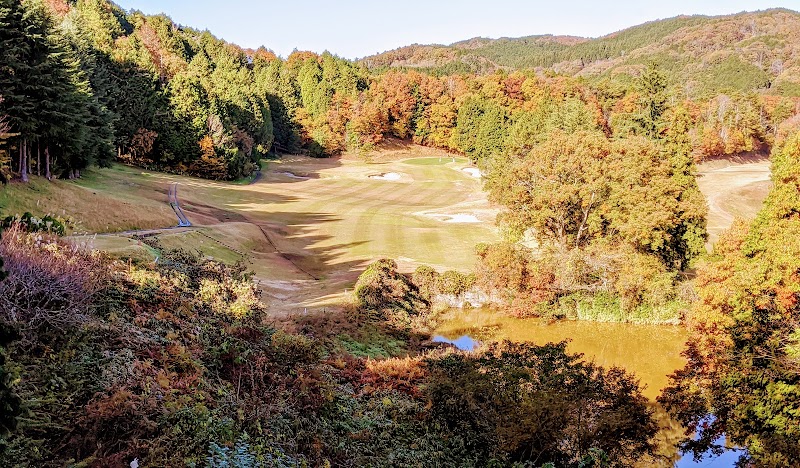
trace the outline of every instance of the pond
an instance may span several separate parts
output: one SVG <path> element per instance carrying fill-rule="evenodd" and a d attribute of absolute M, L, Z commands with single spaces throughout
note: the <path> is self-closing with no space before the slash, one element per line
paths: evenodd
<path fill-rule="evenodd" d="M 680 468 L 707 466 L 719 468 L 733 466 L 739 455 L 729 451 L 717 458 L 707 458 L 700 462 L 694 462 L 691 456 L 680 457 L 673 445 L 683 436 L 683 429 L 665 413 L 654 401 L 668 382 L 668 376 L 685 364 L 685 359 L 680 355 L 688 335 L 684 327 L 672 325 L 646 325 L 622 323 L 606 323 L 582 321 L 563 321 L 551 322 L 536 318 L 523 319 L 511 317 L 498 312 L 482 309 L 461 311 L 454 311 L 441 322 L 433 337 L 432 341 L 450 343 L 462 350 L 473 350 L 483 342 L 500 341 L 506 339 L 517 342 L 528 342 L 541 345 L 550 342 L 570 341 L 567 348 L 570 353 L 582 353 L 585 359 L 605 367 L 618 366 L 636 374 L 644 388 L 643 394 L 652 401 L 662 430 L 658 438 L 659 452 L 671 459 L 664 466 L 674 465 Z"/>
<path fill-rule="evenodd" d="M 550 322 L 539 319 L 521 319 L 507 316 L 501 313 L 483 309 L 456 312 L 439 326 L 433 341 L 450 342 L 460 349 L 471 350 L 482 341 L 499 341 L 505 339 L 518 342 L 528 342 L 539 344 L 569 340 L 568 351 L 574 353 L 582 353 L 586 359 L 605 367 L 618 366 L 635 373 L 646 387 L 644 394 L 653 401 L 667 384 L 667 376 L 684 365 L 686 361 L 680 355 L 687 337 L 687 332 L 683 327 L 670 325 L 642 325 L 622 323 L 606 323 L 582 321 L 566 321 Z"/>

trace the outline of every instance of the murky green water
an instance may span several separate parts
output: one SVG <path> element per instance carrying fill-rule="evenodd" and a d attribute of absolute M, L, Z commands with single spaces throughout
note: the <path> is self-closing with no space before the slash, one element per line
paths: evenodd
<path fill-rule="evenodd" d="M 641 325 L 622 323 L 603 323 L 580 321 L 561 321 L 552 323 L 539 319 L 522 319 L 505 316 L 501 313 L 483 309 L 456 311 L 436 329 L 436 335 L 450 341 L 463 349 L 471 349 L 474 341 L 497 341 L 505 339 L 517 342 L 528 342 L 539 344 L 569 340 L 568 352 L 584 354 L 584 358 L 606 367 L 617 366 L 635 373 L 645 386 L 644 395 L 654 400 L 667 384 L 668 375 L 684 365 L 685 361 L 680 355 L 687 337 L 684 327 L 668 325 Z"/>
<path fill-rule="evenodd" d="M 645 387 L 643 394 L 652 400 L 656 418 L 661 429 L 655 440 L 660 458 L 646 462 L 637 466 L 656 466 L 685 468 L 699 466 L 720 468 L 732 466 L 738 455 L 729 452 L 720 457 L 712 456 L 700 462 L 694 462 L 689 455 L 680 457 L 675 445 L 683 436 L 684 431 L 654 400 L 668 383 L 668 376 L 686 364 L 680 354 L 684 347 L 688 335 L 684 327 L 669 325 L 642 325 L 622 323 L 602 323 L 582 321 L 566 321 L 550 322 L 539 319 L 522 319 L 510 317 L 498 312 L 484 309 L 455 311 L 445 318 L 435 332 L 434 341 L 450 342 L 460 349 L 469 350 L 479 346 L 481 342 L 505 340 L 540 344 L 570 340 L 568 351 L 574 353 L 582 353 L 584 358 L 604 367 L 617 366 L 634 373 Z"/>

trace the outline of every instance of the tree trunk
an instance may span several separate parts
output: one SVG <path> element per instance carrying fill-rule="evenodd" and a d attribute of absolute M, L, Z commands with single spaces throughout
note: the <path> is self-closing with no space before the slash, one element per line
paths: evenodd
<path fill-rule="evenodd" d="M 22 181 L 27 183 L 29 180 L 28 176 L 27 161 L 27 141 L 23 139 L 19 148 L 20 154 L 19 170 Z"/>
<path fill-rule="evenodd" d="M 73 180 L 75 178 L 74 171 L 73 169 L 70 169 L 68 173 L 68 178 L 69 180 Z"/>
<path fill-rule="evenodd" d="M 26 150 L 27 160 L 26 165 L 28 172 L 29 176 L 33 174 L 32 163 L 32 155 L 32 144 L 26 144 Z M 26 143 L 28 143 L 27 140 Z"/>
<path fill-rule="evenodd" d="M 40 144 L 41 143 L 37 142 L 37 157 L 36 162 L 37 162 L 36 166 L 37 170 L 36 169 L 37 176 L 41 176 L 41 149 Z"/>
<path fill-rule="evenodd" d="M 49 181 L 53 179 L 52 178 L 50 170 L 50 159 L 49 146 L 47 146 L 44 151 L 45 155 L 45 176 Z"/>

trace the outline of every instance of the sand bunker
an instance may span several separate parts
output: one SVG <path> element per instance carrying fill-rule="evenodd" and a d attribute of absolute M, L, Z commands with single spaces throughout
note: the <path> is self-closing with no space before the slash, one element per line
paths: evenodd
<path fill-rule="evenodd" d="M 395 181 L 400 180 L 402 176 L 398 173 L 391 172 L 378 175 L 370 175 L 369 178 L 372 179 L 378 180 Z"/>
<path fill-rule="evenodd" d="M 307 180 L 309 178 L 305 176 L 300 176 L 295 174 L 291 172 L 285 171 L 287 172 L 281 172 L 277 173 L 280 174 L 290 178 L 297 179 Z"/>
<path fill-rule="evenodd" d="M 468 167 L 469 168 L 463 168 L 462 171 L 467 173 L 471 176 L 475 178 L 480 178 L 483 176 L 480 170 L 481 169 Z"/>

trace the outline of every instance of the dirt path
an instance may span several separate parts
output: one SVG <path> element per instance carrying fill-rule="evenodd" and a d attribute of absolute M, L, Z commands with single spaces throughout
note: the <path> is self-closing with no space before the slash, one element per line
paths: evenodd
<path fill-rule="evenodd" d="M 733 160 L 720 160 L 703 163 L 698 166 L 698 186 L 706 198 L 709 208 L 708 221 L 709 243 L 713 244 L 718 239 L 720 234 L 730 227 L 736 218 L 753 219 L 761 207 L 771 186 L 770 175 L 770 161 L 765 157 L 752 157 L 747 159 Z"/>

